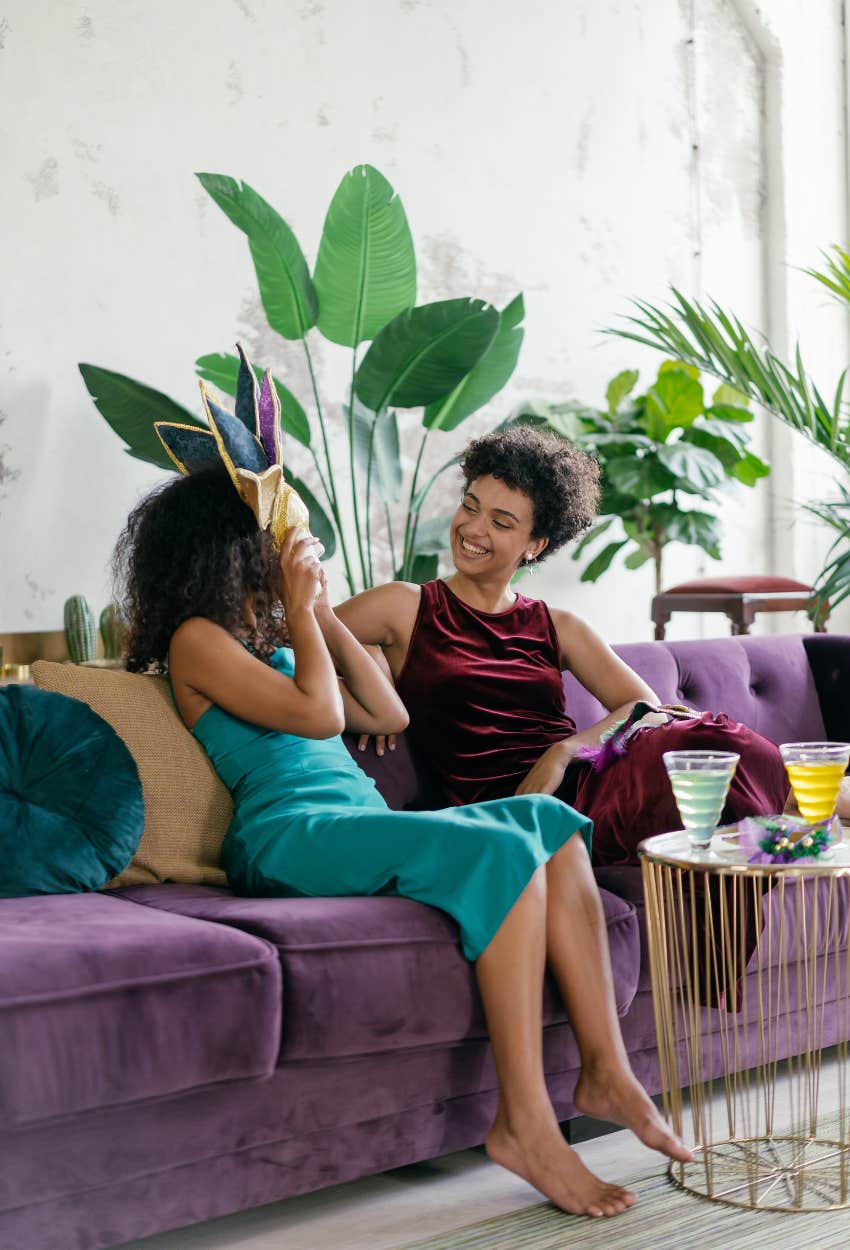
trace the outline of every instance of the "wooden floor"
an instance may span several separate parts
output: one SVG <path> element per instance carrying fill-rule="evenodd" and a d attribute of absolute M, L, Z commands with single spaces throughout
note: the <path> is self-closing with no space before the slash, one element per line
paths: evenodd
<path fill-rule="evenodd" d="M 542 1201 L 540 1195 L 524 1182 L 489 1162 L 481 1150 L 470 1150 L 188 1228 L 126 1244 L 125 1250 L 398 1250 L 411 1242 Z M 578 1142 L 576 1147 L 587 1166 L 607 1180 L 620 1181 L 664 1164 L 658 1155 L 642 1146 L 629 1132 L 619 1131 Z M 838 1108 L 838 1066 L 834 1054 L 824 1055 L 820 1104 L 826 1110 Z M 575 1121 L 578 1136 L 592 1129 L 590 1122 Z M 616 1244 L 615 1225 L 612 1221 L 612 1245 Z"/>

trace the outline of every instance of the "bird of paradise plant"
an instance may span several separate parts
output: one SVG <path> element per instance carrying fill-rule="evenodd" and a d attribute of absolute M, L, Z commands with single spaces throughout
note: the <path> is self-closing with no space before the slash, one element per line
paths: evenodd
<path fill-rule="evenodd" d="M 220 174 L 198 173 L 201 186 L 247 238 L 268 325 L 284 339 L 302 342 L 310 382 L 311 398 L 304 405 L 278 377 L 271 378 L 281 404 L 281 430 L 308 451 L 321 499 L 300 479 L 283 470 L 309 508 L 312 528 L 330 556 L 339 545 L 349 591 L 372 586 L 375 575 L 375 516 L 382 512 L 393 568 L 402 579 L 424 581 L 436 574 L 438 553 L 447 546 L 448 518 L 421 520 L 423 505 L 439 476 L 458 459 L 453 455 L 423 483 L 422 468 L 428 439 L 435 433 L 451 431 L 499 393 L 514 371 L 522 341 L 523 297 L 519 294 L 501 311 L 479 299 L 461 298 L 416 305 L 416 262 L 412 236 L 401 200 L 385 177 L 371 165 L 359 165 L 344 176 L 328 208 L 312 276 L 296 235 L 272 205 L 248 184 Z M 154 431 L 154 420 L 207 428 L 205 423 L 167 395 L 122 374 L 84 362 L 79 369 L 97 407 L 132 456 L 174 470 Z M 352 351 L 348 396 L 343 408 L 352 530 L 345 525 L 342 490 L 330 451 L 335 435 L 329 409 L 321 398 L 309 340 L 313 331 Z M 402 500 L 403 475 L 397 409 L 422 408 L 422 429 L 400 525 L 394 526 L 390 508 Z M 235 397 L 240 363 L 234 355 L 215 353 L 201 356 L 195 364 L 200 378 Z"/>

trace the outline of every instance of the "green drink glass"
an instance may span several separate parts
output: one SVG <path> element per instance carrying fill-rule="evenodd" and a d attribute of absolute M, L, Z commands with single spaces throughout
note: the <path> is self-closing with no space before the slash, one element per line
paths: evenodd
<path fill-rule="evenodd" d="M 709 850 L 712 836 L 719 821 L 729 787 L 739 759 L 738 753 L 706 750 L 679 750 L 664 752 L 663 757 L 682 822 L 690 843 L 695 848 Z"/>

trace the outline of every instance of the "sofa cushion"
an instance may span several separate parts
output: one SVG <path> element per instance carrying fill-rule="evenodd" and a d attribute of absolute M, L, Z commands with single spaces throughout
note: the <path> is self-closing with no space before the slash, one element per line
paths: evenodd
<path fill-rule="evenodd" d="M 278 948 L 283 972 L 285 1002 L 281 1059 L 317 1059 L 447 1043 L 486 1035 L 486 1027 L 472 968 L 460 951 L 457 925 L 447 914 L 407 898 L 385 897 L 247 899 L 216 888 L 168 886 L 130 887 L 121 896 L 149 907 L 231 925 L 272 942 Z M 602 891 L 614 976 L 616 1001 L 621 1015 L 628 1009 L 636 990 L 640 955 L 634 907 Z M 551 979 L 547 978 L 544 1006 L 544 1024 L 564 1021 L 565 1013 Z"/>
<path fill-rule="evenodd" d="M 143 830 L 144 811 L 137 769 L 130 753 L 112 727 L 85 705 L 64 695 L 14 684 L 0 692 L 0 897 L 96 890 L 129 863 Z"/>
<path fill-rule="evenodd" d="M 71 894 L 2 900 L 0 904 L 0 1035 L 4 1060 L 0 1066 L 0 1124 L 10 1125 L 184 1091 L 215 1082 L 267 1075 L 274 1067 L 280 1043 L 281 975 L 274 948 L 262 940 L 231 928 L 138 907 L 110 894 Z"/>
<path fill-rule="evenodd" d="M 37 685 L 81 700 L 112 725 L 128 747 L 138 766 L 145 806 L 145 831 L 131 863 L 111 884 L 118 885 L 171 880 L 225 885 L 226 877 L 219 863 L 221 844 L 233 811 L 230 796 L 203 750 L 183 724 L 175 708 L 167 678 L 37 660 L 31 667 Z"/>
<path fill-rule="evenodd" d="M 669 587 L 660 593 L 668 595 L 683 594 L 715 594 L 719 595 L 738 594 L 777 594 L 783 592 L 804 592 L 811 594 L 812 586 L 790 578 L 770 575 L 733 575 L 698 578 Z"/>

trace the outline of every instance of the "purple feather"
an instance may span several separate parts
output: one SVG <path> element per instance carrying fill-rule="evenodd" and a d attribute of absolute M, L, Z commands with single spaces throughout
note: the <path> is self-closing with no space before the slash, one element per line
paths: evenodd
<path fill-rule="evenodd" d="M 263 375 L 258 404 L 258 420 L 260 441 L 267 456 L 270 466 L 278 462 L 277 448 L 275 437 L 275 431 L 278 415 L 270 375 L 268 371 Z"/>
<path fill-rule="evenodd" d="M 236 346 L 239 356 L 239 365 L 234 413 L 253 437 L 257 436 L 257 387 L 256 378 L 241 344 L 237 342 Z"/>
<path fill-rule="evenodd" d="M 586 744 L 578 747 L 574 757 L 591 763 L 594 771 L 600 773 L 604 771 L 619 758 L 626 754 L 627 746 L 627 741 L 619 731 L 610 736 L 606 741 L 600 744 Z"/>

